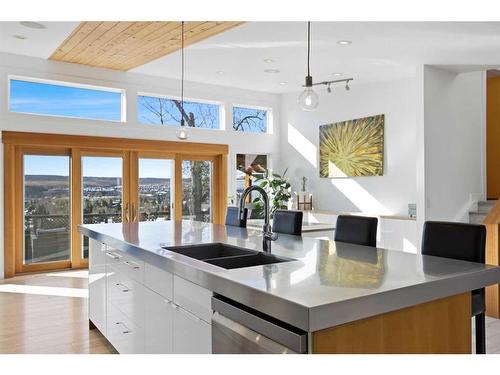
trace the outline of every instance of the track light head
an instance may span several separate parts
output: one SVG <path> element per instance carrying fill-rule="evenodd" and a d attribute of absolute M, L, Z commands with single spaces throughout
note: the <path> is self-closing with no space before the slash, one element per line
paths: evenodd
<path fill-rule="evenodd" d="M 331 85 L 329 83 L 327 86 L 327 93 L 330 93 L 328 94 L 332 93 Z"/>
<path fill-rule="evenodd" d="M 349 81 L 347 81 L 345 86 L 345 90 L 348 91 L 350 90 L 349 83 Z"/>

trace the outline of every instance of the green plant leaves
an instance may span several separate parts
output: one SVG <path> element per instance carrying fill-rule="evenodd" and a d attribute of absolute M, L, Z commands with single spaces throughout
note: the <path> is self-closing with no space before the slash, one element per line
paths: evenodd
<path fill-rule="evenodd" d="M 284 177 L 288 169 L 286 169 L 282 175 L 275 173 L 268 169 L 266 169 L 262 175 L 254 176 L 254 181 L 267 192 L 270 198 L 271 210 L 271 215 L 278 209 L 288 209 L 288 203 L 291 198 L 290 188 L 291 186 L 290 182 L 286 179 Z M 254 207 L 252 208 L 256 210 L 261 216 L 264 208 L 263 203 L 260 196 L 252 201 Z"/>

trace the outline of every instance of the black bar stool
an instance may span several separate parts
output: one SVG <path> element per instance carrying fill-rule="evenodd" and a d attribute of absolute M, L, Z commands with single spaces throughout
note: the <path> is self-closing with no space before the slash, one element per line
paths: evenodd
<path fill-rule="evenodd" d="M 243 218 L 242 220 L 239 216 L 239 207 L 229 206 L 226 211 L 225 225 L 246 228 L 247 224 L 248 209 L 244 207 L 243 214 Z"/>
<path fill-rule="evenodd" d="M 367 246 L 376 247 L 376 242 L 378 219 L 374 217 L 369 217 L 349 215 L 339 215 L 337 219 L 335 230 L 335 241 L 350 243 Z"/>
<path fill-rule="evenodd" d="M 482 225 L 446 222 L 429 221 L 424 223 L 422 242 L 422 254 L 480 263 L 485 263 L 485 254 L 486 228 Z M 476 354 L 486 354 L 485 323 L 485 288 L 472 291 L 472 317 L 475 317 L 475 322 Z"/>
<path fill-rule="evenodd" d="M 272 231 L 276 233 L 288 234 L 300 236 L 302 232 L 303 211 L 281 210 L 276 210 L 273 215 Z"/>

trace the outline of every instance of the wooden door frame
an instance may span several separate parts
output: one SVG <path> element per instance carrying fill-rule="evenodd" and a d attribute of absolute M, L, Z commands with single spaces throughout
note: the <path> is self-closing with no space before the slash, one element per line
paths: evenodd
<path fill-rule="evenodd" d="M 22 181 L 21 154 L 23 149 L 30 149 L 48 153 L 58 148 L 67 148 L 71 163 L 71 176 L 70 180 L 71 194 L 71 238 L 73 266 L 70 261 L 46 269 L 47 264 L 34 265 L 30 271 L 44 271 L 72 267 L 86 267 L 88 263 L 84 260 L 77 261 L 76 252 L 80 253 L 80 236 L 76 230 L 81 218 L 81 185 L 79 180 L 81 176 L 81 155 L 96 154 L 123 152 L 125 165 L 130 167 L 124 169 L 123 182 L 126 178 L 130 181 L 138 171 L 136 166 L 131 164 L 131 158 L 137 160 L 139 155 L 174 155 L 176 200 L 182 196 L 182 178 L 178 179 L 178 168 L 183 160 L 213 160 L 213 207 L 212 222 L 222 224 L 227 203 L 227 170 L 228 144 L 210 144 L 189 142 L 165 141 L 109 137 L 98 137 L 55 134 L 2 131 L 2 140 L 4 148 L 4 277 L 11 277 L 23 271 L 16 268 L 16 250 L 23 244 L 18 232 L 23 229 L 22 216 L 22 185 L 18 186 Z M 123 191 L 124 199 L 136 193 L 124 183 Z M 182 206 L 176 203 L 174 209 L 182 211 Z M 180 220 L 183 215 L 175 215 L 176 220 Z M 123 219 L 127 216 L 122 211 Z"/>

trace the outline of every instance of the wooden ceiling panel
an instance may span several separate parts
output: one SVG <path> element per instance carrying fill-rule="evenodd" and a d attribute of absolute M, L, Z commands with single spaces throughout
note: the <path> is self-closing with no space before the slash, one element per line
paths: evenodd
<path fill-rule="evenodd" d="M 181 48 L 181 23 L 172 21 L 160 22 L 81 22 L 77 28 L 68 36 L 49 58 L 53 60 L 126 71 L 142 65 L 174 52 Z M 193 22 L 185 22 L 184 33 L 184 45 L 188 46 L 237 26 L 243 22 Z"/>

